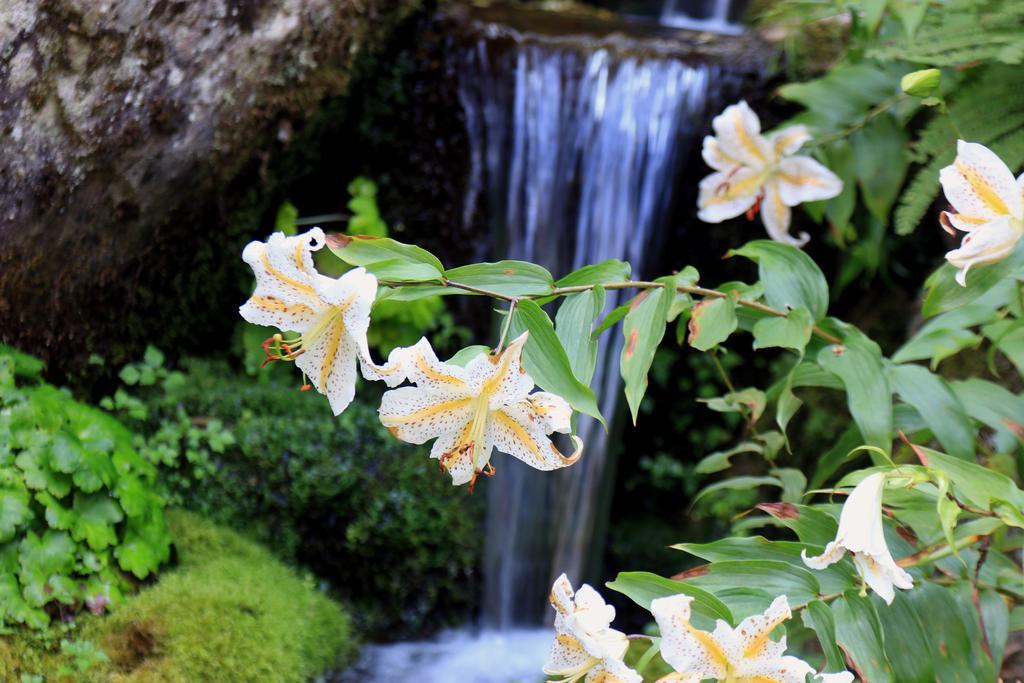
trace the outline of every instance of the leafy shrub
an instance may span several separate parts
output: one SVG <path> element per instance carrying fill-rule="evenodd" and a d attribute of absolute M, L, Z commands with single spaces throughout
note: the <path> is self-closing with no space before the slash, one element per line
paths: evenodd
<path fill-rule="evenodd" d="M 167 516 L 180 565 L 161 575 L 160 582 L 129 598 L 104 619 L 85 615 L 76 627 L 58 627 L 0 642 L 0 678 L 6 681 L 18 679 L 89 683 L 96 681 L 127 683 L 214 681 L 227 683 L 256 681 L 305 682 L 329 669 L 344 667 L 356 653 L 349 620 L 338 605 L 316 590 L 310 578 L 301 578 L 277 561 L 266 549 L 190 513 L 172 509 Z"/>
<path fill-rule="evenodd" d="M 143 580 L 168 559 L 170 542 L 163 513 L 163 502 L 154 489 L 155 469 L 133 450 L 131 434 L 112 417 L 73 399 L 68 393 L 40 381 L 41 362 L 0 345 L 0 607 L 0 626 L 19 622 L 38 629 L 48 624 L 53 614 L 73 612 L 85 605 L 100 612 L 108 602 L 120 600 L 128 579 L 123 570 Z"/>
<path fill-rule="evenodd" d="M 397 443 L 379 424 L 375 406 L 358 399 L 337 419 L 318 397 L 272 379 L 261 385 L 221 364 L 190 360 L 182 382 L 162 382 L 158 371 L 155 383 L 134 392 L 145 401 L 147 419 L 135 421 L 139 430 L 147 435 L 138 448 L 158 465 L 166 496 L 195 511 L 241 530 L 266 543 L 279 557 L 307 565 L 351 604 L 359 626 L 380 638 L 428 632 L 466 618 L 474 609 L 480 542 L 481 501 L 451 487 L 420 450 Z"/>

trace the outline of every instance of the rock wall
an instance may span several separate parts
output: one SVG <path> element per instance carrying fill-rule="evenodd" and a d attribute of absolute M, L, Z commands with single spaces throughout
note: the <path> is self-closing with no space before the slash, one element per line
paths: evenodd
<path fill-rule="evenodd" d="M 235 320 L 223 303 L 235 296 L 244 271 L 226 263 L 222 254 L 249 239 L 240 212 L 252 209 L 276 187 L 277 163 L 309 126 L 323 103 L 344 94 L 354 71 L 420 0 L 7 0 L 0 11 L 0 340 L 42 356 L 58 375 L 82 366 L 93 352 L 117 364 L 137 355 L 148 340 L 197 352 L 229 333 Z"/>

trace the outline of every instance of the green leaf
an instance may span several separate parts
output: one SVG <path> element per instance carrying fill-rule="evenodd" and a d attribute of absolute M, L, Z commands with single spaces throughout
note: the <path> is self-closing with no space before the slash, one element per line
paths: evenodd
<path fill-rule="evenodd" d="M 899 193 L 905 178 L 908 162 L 905 150 L 908 135 L 892 115 L 883 115 L 877 117 L 851 137 L 858 178 L 865 204 L 878 220 L 887 226 L 891 208 Z"/>
<path fill-rule="evenodd" d="M 629 279 L 632 270 L 630 264 L 616 259 L 609 259 L 599 263 L 587 265 L 559 279 L 555 284 L 559 288 L 611 283 L 625 281 Z"/>
<path fill-rule="evenodd" d="M 835 538 L 838 528 L 838 524 L 832 516 L 821 510 L 810 506 L 785 503 L 762 503 L 757 505 L 758 509 L 766 512 L 796 533 L 801 542 L 822 548 Z"/>
<path fill-rule="evenodd" d="M 961 459 L 973 461 L 975 452 L 975 434 L 966 410 L 954 391 L 944 379 L 929 372 L 926 368 L 915 365 L 898 365 L 890 368 L 889 377 L 894 391 L 905 401 L 918 410 L 927 425 L 948 452 Z"/>
<path fill-rule="evenodd" d="M 444 362 L 461 367 L 465 367 L 472 358 L 484 354 L 489 353 L 491 349 L 485 345 L 472 345 L 458 351 L 450 358 Z"/>
<path fill-rule="evenodd" d="M 765 485 L 775 486 L 781 489 L 784 483 L 776 477 L 758 476 L 739 476 L 720 481 L 710 485 L 701 490 L 692 500 L 691 505 L 695 505 L 700 500 L 712 493 L 723 490 L 743 490 Z"/>
<path fill-rule="evenodd" d="M 78 541 L 85 540 L 91 549 L 98 551 L 117 544 L 117 535 L 114 525 L 121 521 L 124 517 L 123 513 L 114 500 L 107 495 L 102 493 L 89 495 L 75 493 L 73 509 L 79 515 L 71 535 Z"/>
<path fill-rule="evenodd" d="M 841 435 L 838 441 L 823 455 L 819 459 L 813 475 L 810 481 L 810 488 L 814 489 L 820 487 L 846 460 L 852 451 L 863 444 L 859 429 L 851 424 Z"/>
<path fill-rule="evenodd" d="M 646 391 L 648 383 L 647 376 L 656 350 L 664 335 L 668 312 L 674 297 L 674 281 L 671 277 L 657 280 L 665 285 L 661 288 L 648 290 L 634 299 L 624 320 L 622 330 L 625 341 L 620 357 L 620 372 L 624 382 L 626 399 L 635 425 L 641 401 Z"/>
<path fill-rule="evenodd" d="M 1019 373 L 1024 374 L 1024 320 L 1018 319 L 1016 320 L 1003 320 L 993 324 L 985 326 L 982 330 L 986 337 L 993 343 L 994 347 L 1003 353 L 1016 367 Z"/>
<path fill-rule="evenodd" d="M 595 369 L 598 343 L 590 334 L 595 321 L 603 309 L 605 301 L 605 291 L 601 286 L 566 297 L 559 307 L 555 319 L 555 331 L 569 359 L 573 373 L 580 382 L 589 385 Z"/>
<path fill-rule="evenodd" d="M 709 543 L 698 544 L 692 543 L 672 544 L 672 548 L 683 551 L 712 563 L 734 560 L 764 560 L 787 563 L 803 571 L 807 570 L 800 555 L 805 550 L 810 557 L 821 553 L 821 546 L 817 546 L 789 541 L 771 541 L 759 536 L 750 537 L 728 537 Z M 856 574 L 852 562 L 844 561 L 830 566 L 824 570 L 814 572 L 813 576 L 819 581 L 821 590 L 827 593 L 839 593 L 853 587 Z"/>
<path fill-rule="evenodd" d="M 548 271 L 540 266 L 527 262 L 506 260 L 495 263 L 479 263 L 455 268 L 445 272 L 445 277 L 450 281 L 509 296 L 541 295 L 550 293 L 554 285 L 552 277 Z"/>
<path fill-rule="evenodd" d="M 593 393 L 589 387 L 578 380 L 574 374 L 566 353 L 554 331 L 552 323 L 545 312 L 533 301 L 523 300 L 518 303 L 511 325 L 517 335 L 521 329 L 529 330 L 530 336 L 523 352 L 524 367 L 537 384 L 544 390 L 561 396 L 577 410 L 604 422 Z"/>
<path fill-rule="evenodd" d="M 974 507 L 996 512 L 1006 524 L 1024 529 L 1024 492 L 1016 486 L 1012 479 L 1003 474 L 979 465 L 973 461 L 969 462 L 922 446 L 914 446 L 915 450 L 928 468 L 941 472 L 951 480 L 954 486 L 954 494 L 957 498 Z"/>
<path fill-rule="evenodd" d="M 1020 439 L 1019 434 L 1024 420 L 1024 397 L 1012 393 L 1002 386 L 978 378 L 949 382 L 970 416 L 995 431 L 997 436 L 997 447 L 1001 450 L 1009 450 Z"/>
<path fill-rule="evenodd" d="M 728 393 L 724 396 L 707 399 L 698 399 L 699 402 L 704 403 L 713 411 L 726 413 L 732 412 L 746 414 L 751 422 L 756 422 L 763 413 L 767 402 L 765 393 L 755 388 L 744 388 L 744 389 Z"/>
<path fill-rule="evenodd" d="M 884 649 L 886 657 L 892 667 L 895 682 L 903 683 L 933 683 L 936 679 L 931 658 L 924 655 L 929 651 L 928 638 L 925 628 L 912 604 L 903 592 L 897 591 L 895 598 L 891 605 L 887 605 L 875 595 L 872 600 L 877 615 L 884 634 Z"/>
<path fill-rule="evenodd" d="M 737 329 L 738 323 L 736 315 L 737 295 L 733 293 L 726 297 L 702 300 L 694 305 L 689 322 L 689 344 L 698 350 L 707 351 L 724 341 Z"/>
<path fill-rule="evenodd" d="M 826 314 L 829 301 L 827 281 L 819 268 L 807 254 L 793 246 L 769 240 L 759 240 L 748 243 L 739 249 L 730 251 L 729 255 L 741 255 L 758 263 L 760 280 L 764 287 L 765 299 L 770 306 L 783 311 L 803 307 L 810 311 L 815 321 L 822 319 Z"/>
<path fill-rule="evenodd" d="M 32 520 L 34 515 L 31 510 L 28 492 L 10 489 L 0 489 L 0 543 L 5 543 L 14 537 L 18 526 Z"/>
<path fill-rule="evenodd" d="M 933 370 L 943 359 L 954 355 L 963 349 L 977 344 L 982 338 L 967 328 L 992 321 L 996 316 L 996 307 L 978 304 L 971 304 L 935 317 L 929 321 L 891 357 L 895 363 L 904 363 L 908 361 L 928 359 Z"/>
<path fill-rule="evenodd" d="M 930 582 L 922 582 L 904 595 L 917 614 L 922 624 L 927 626 L 927 640 L 937 680 L 944 683 L 948 681 L 977 681 L 975 665 L 972 661 L 970 639 L 951 591 Z"/>
<path fill-rule="evenodd" d="M 15 376 L 31 380 L 39 380 L 42 372 L 45 367 L 45 363 L 35 357 L 24 353 L 8 345 L 0 343 L 0 357 L 12 358 L 14 365 L 13 371 Z"/>
<path fill-rule="evenodd" d="M 997 671 L 1002 669 L 1002 665 L 1010 630 L 1010 615 L 1008 606 L 1000 594 L 993 589 L 986 589 L 979 592 L 979 605 L 986 638 L 991 651 L 994 664 Z"/>
<path fill-rule="evenodd" d="M 328 244 L 333 253 L 350 265 L 368 267 L 387 261 L 387 267 L 394 267 L 395 261 L 416 267 L 423 277 L 418 279 L 431 280 L 440 279 L 444 271 L 443 265 L 436 257 L 425 250 L 414 245 L 405 244 L 389 238 L 360 235 L 353 236 L 339 235 L 329 237 Z M 412 272 L 411 267 L 407 272 Z"/>
<path fill-rule="evenodd" d="M 802 400 L 798 398 L 792 390 L 794 383 L 794 377 L 798 363 L 786 376 L 781 385 L 776 402 L 776 423 L 783 435 L 787 449 L 791 451 L 788 436 L 786 430 L 792 418 L 803 404 Z"/>
<path fill-rule="evenodd" d="M 891 391 L 882 361 L 881 352 L 877 345 L 859 333 L 848 333 L 844 339 L 844 344 L 832 344 L 820 350 L 817 357 L 819 365 L 841 379 L 846 390 L 848 407 L 853 418 L 861 432 L 864 442 L 890 453 L 893 435 L 893 416 Z"/>
<path fill-rule="evenodd" d="M 60 433 L 54 436 L 50 452 L 50 465 L 57 471 L 70 474 L 76 471 L 81 465 L 86 456 L 85 451 L 77 437 L 64 433 Z"/>
<path fill-rule="evenodd" d="M 787 562 L 771 560 L 731 560 L 715 562 L 687 573 L 686 583 L 711 592 L 721 598 L 718 592 L 725 589 L 750 586 L 767 591 L 771 596 L 786 595 L 792 608 L 798 608 L 817 598 L 820 591 L 819 583 L 813 574 L 806 569 Z"/>
<path fill-rule="evenodd" d="M 813 327 L 813 322 L 809 311 L 803 307 L 791 309 L 785 318 L 772 316 L 760 320 L 754 325 L 753 330 L 754 342 L 752 347 L 756 350 L 772 347 L 790 348 L 802 353 L 810 339 Z"/>
<path fill-rule="evenodd" d="M 842 597 L 835 600 L 831 605 L 836 627 L 836 636 L 838 644 L 852 661 L 863 680 L 873 683 L 892 683 L 896 681 L 893 669 L 885 654 L 882 630 L 876 611 L 868 599 L 860 596 L 854 591 L 848 591 Z"/>
<path fill-rule="evenodd" d="M 129 517 L 126 524 L 125 535 L 120 544 L 115 547 L 114 554 L 121 568 L 132 573 L 137 579 L 143 579 L 156 570 L 160 564 L 169 558 L 170 537 L 162 513 L 145 517 Z"/>
<path fill-rule="evenodd" d="M 67 495 L 71 487 L 71 479 L 68 475 L 55 471 L 51 466 L 51 449 L 44 446 L 27 449 L 19 453 L 15 461 L 18 468 L 23 470 L 25 485 L 31 489 L 48 491 L 59 498 Z"/>
<path fill-rule="evenodd" d="M 145 349 L 143 360 L 146 365 L 153 369 L 161 368 L 164 365 L 165 359 L 164 355 L 157 347 L 150 345 Z"/>
<path fill-rule="evenodd" d="M 591 335 L 591 339 L 598 339 L 601 333 L 610 328 L 623 319 L 630 310 L 631 302 L 619 306 L 612 310 L 594 329 Z"/>
<path fill-rule="evenodd" d="M 711 594 L 688 583 L 665 578 L 648 572 L 620 572 L 614 581 L 605 583 L 607 587 L 625 595 L 645 609 L 649 610 L 651 602 L 656 598 L 672 596 L 682 593 L 693 597 L 692 608 L 695 619 L 694 623 L 698 628 L 705 629 L 713 627 L 715 620 L 720 619 L 730 624 L 734 623 L 733 616 L 724 603 Z"/>
<path fill-rule="evenodd" d="M 819 643 L 826 657 L 827 665 L 825 670 L 829 672 L 837 672 L 846 671 L 846 663 L 842 653 L 836 642 L 836 636 L 835 621 L 832 612 L 826 604 L 818 599 L 808 603 L 802 614 L 802 619 L 805 626 L 815 632 Z"/>
<path fill-rule="evenodd" d="M 825 165 L 839 177 L 843 184 L 842 192 L 825 203 L 825 215 L 836 234 L 842 235 L 846 233 L 856 205 L 856 167 L 852 147 L 847 139 L 842 139 L 820 148 L 824 156 Z"/>
<path fill-rule="evenodd" d="M 694 469 L 695 473 L 705 475 L 728 469 L 731 465 L 730 459 L 735 455 L 742 453 L 755 453 L 759 454 L 763 453 L 763 447 L 759 444 L 752 442 L 743 442 L 730 449 L 711 453 L 700 460 Z"/>
<path fill-rule="evenodd" d="M 1024 240 L 1019 240 L 1012 254 L 998 263 L 972 268 L 966 277 L 966 288 L 962 286 L 954 280 L 957 270 L 951 264 L 945 263 L 930 275 L 925 284 L 927 292 L 922 308 L 922 315 L 927 318 L 972 303 L 993 288 L 1009 278 L 1020 279 L 1024 272 Z"/>
<path fill-rule="evenodd" d="M 36 500 L 45 507 L 45 517 L 48 525 L 51 529 L 62 530 L 70 530 L 75 524 L 77 520 L 77 514 L 69 508 L 65 507 L 47 491 L 41 491 L 35 494 Z"/>

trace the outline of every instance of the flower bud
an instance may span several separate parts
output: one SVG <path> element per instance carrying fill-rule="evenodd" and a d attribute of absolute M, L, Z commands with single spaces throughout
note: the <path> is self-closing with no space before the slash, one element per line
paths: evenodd
<path fill-rule="evenodd" d="M 934 94 L 939 85 L 941 73 L 939 69 L 931 68 L 908 73 L 902 77 L 900 85 L 903 92 L 909 95 L 920 98 L 927 98 Z"/>

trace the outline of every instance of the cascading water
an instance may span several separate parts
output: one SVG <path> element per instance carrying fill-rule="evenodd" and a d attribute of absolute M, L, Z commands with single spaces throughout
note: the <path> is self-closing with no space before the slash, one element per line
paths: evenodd
<path fill-rule="evenodd" d="M 742 32 L 742 26 L 732 21 L 730 17 L 735 3 L 731 0 L 665 0 L 660 17 L 661 23 L 665 25 L 696 30 L 701 30 L 727 34 L 736 34 Z"/>
<path fill-rule="evenodd" d="M 705 99 L 717 68 L 703 64 L 692 66 L 656 51 L 624 52 L 611 40 L 582 45 L 506 31 L 483 36 L 459 56 L 460 94 L 471 144 L 471 171 L 464 214 L 470 218 L 483 201 L 503 257 L 536 262 L 559 276 L 584 265 L 612 258 L 630 262 L 639 275 L 670 210 L 673 182 L 681 160 L 705 121 Z M 600 490 L 608 466 L 607 432 L 595 420 L 581 417 L 578 429 L 586 445 L 585 456 L 574 466 L 555 473 L 539 472 L 507 457 L 498 476 L 489 482 L 485 575 L 484 625 L 502 628 L 541 621 L 548 587 L 555 575 L 564 570 L 575 583 L 585 576 L 599 518 Z M 603 339 L 592 384 L 607 418 L 614 416 L 621 388 L 615 362 L 622 349 L 622 337 L 615 331 Z M 607 310 L 619 304 L 628 294 L 608 291 Z"/>

